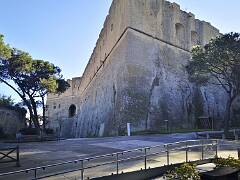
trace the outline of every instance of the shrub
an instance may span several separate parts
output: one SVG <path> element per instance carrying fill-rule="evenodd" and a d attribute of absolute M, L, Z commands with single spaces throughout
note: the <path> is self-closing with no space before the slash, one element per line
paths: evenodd
<path fill-rule="evenodd" d="M 45 131 L 46 134 L 54 134 L 54 130 L 50 128 L 46 128 Z"/>
<path fill-rule="evenodd" d="M 196 170 L 196 166 L 195 164 L 186 163 L 182 164 L 180 167 L 173 169 L 175 170 L 169 171 L 164 175 L 164 179 L 171 180 L 175 179 L 182 180 L 190 180 L 188 179 L 195 180 L 200 180 L 199 172 Z"/>
<path fill-rule="evenodd" d="M 14 102 L 11 96 L 7 96 L 3 95 L 0 94 L 0 105 L 4 105 L 7 106 L 5 105 L 9 106 L 13 106 L 14 104 Z"/>
<path fill-rule="evenodd" d="M 0 125 L 0 138 L 5 138 L 6 136 L 6 134 L 5 134 L 3 129 Z"/>
<path fill-rule="evenodd" d="M 221 167 L 229 167 L 240 168 L 240 160 L 238 159 L 234 159 L 234 158 L 229 156 L 228 158 L 220 158 L 216 157 L 214 160 L 214 164 L 216 165 L 216 168 Z"/>
<path fill-rule="evenodd" d="M 18 131 L 23 135 L 37 135 L 38 133 L 38 129 L 36 128 L 25 128 Z"/>

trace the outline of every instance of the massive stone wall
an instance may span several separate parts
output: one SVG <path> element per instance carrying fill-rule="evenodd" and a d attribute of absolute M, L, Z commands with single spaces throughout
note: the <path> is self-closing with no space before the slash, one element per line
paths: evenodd
<path fill-rule="evenodd" d="M 72 127 L 74 127 L 74 123 L 73 122 L 76 117 L 77 113 L 79 112 L 79 108 L 81 103 L 81 99 L 79 95 L 80 93 L 81 79 L 80 77 L 76 77 L 71 80 L 68 80 L 70 87 L 65 93 L 61 94 L 48 94 L 47 101 L 46 110 L 46 114 L 48 121 L 48 126 L 49 126 L 59 132 L 60 128 L 61 129 L 61 133 L 66 137 L 72 137 L 74 134 L 72 130 Z M 76 107 L 75 111 L 74 116 L 69 115 L 72 106 Z"/>
<path fill-rule="evenodd" d="M 178 4 L 169 2 L 164 0 L 139 0 L 135 1 L 131 0 L 129 2 L 129 10 L 131 15 L 129 17 L 129 27 L 134 28 L 141 31 L 169 44 L 185 49 L 190 50 L 193 45 L 199 44 L 203 44 L 207 43 L 210 39 L 219 35 L 219 31 L 208 23 L 194 18 L 196 17 L 192 13 L 188 13 L 184 11 L 180 10 L 180 6 Z"/>
<path fill-rule="evenodd" d="M 200 116 L 210 116 L 216 119 L 222 117 L 224 111 L 225 97 L 222 91 L 218 91 L 215 87 L 197 87 L 190 83 L 189 83 L 184 67 L 187 61 L 190 57 L 190 53 L 186 50 L 179 48 L 174 47 L 176 46 L 164 42 L 131 29 L 128 33 L 129 40 L 126 66 L 128 70 L 127 81 L 124 82 L 128 84 L 123 97 L 120 99 L 128 99 L 128 101 L 124 101 L 124 107 L 121 113 L 123 117 L 121 119 L 125 122 L 122 124 L 126 124 L 126 121 L 131 122 L 137 130 L 149 129 L 150 130 L 158 130 L 164 127 L 166 124 L 165 120 L 169 120 L 169 126 L 174 129 L 179 128 L 194 128 L 195 120 Z M 215 108 L 215 112 L 211 111 Z"/>
<path fill-rule="evenodd" d="M 131 121 L 134 131 L 147 130 L 158 130 L 162 128 L 166 119 L 168 120 L 172 128 L 194 128 L 195 120 L 198 116 L 210 116 L 214 118 L 218 126 L 220 126 L 225 106 L 225 96 L 223 92 L 213 87 L 196 87 L 188 81 L 186 73 L 183 68 L 190 56 L 190 51 L 193 45 L 205 45 L 210 39 L 219 35 L 219 31 L 208 23 L 195 19 L 194 14 L 181 11 L 179 5 L 162 0 L 114 0 L 110 9 L 92 55 L 84 72 L 81 78 L 75 78 L 70 81 L 71 87 L 68 91 L 61 95 L 49 95 L 47 101 L 50 125 L 54 127 L 61 127 L 62 135 L 70 137 L 103 136 L 101 135 L 121 135 L 125 133 L 126 129 L 126 123 Z M 76 110 L 74 116 L 70 116 L 71 105 L 76 105 Z"/>

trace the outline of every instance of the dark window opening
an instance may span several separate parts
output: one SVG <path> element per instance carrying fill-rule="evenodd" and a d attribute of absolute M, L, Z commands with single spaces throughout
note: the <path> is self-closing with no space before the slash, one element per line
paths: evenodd
<path fill-rule="evenodd" d="M 75 116 L 76 114 L 76 106 L 72 104 L 69 108 L 69 118 L 71 118 Z"/>
<path fill-rule="evenodd" d="M 179 23 L 178 22 L 175 26 L 176 30 L 176 34 L 177 44 L 181 46 L 185 44 L 185 30 L 183 25 Z"/>
<path fill-rule="evenodd" d="M 113 29 L 113 24 L 111 24 L 111 32 Z"/>

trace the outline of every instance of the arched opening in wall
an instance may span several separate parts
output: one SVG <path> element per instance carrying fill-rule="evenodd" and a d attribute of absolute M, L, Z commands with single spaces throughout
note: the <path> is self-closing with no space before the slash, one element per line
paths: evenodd
<path fill-rule="evenodd" d="M 75 116 L 76 114 L 76 106 L 72 104 L 69 108 L 69 118 L 71 118 Z"/>
<path fill-rule="evenodd" d="M 195 31 L 191 31 L 191 46 L 199 45 L 200 44 L 199 41 L 199 37 L 197 32 Z"/>
<path fill-rule="evenodd" d="M 184 46 L 185 42 L 185 30 L 183 25 L 179 23 L 177 23 L 176 25 L 175 23 L 176 37 L 176 41 L 178 45 L 183 46 Z"/>

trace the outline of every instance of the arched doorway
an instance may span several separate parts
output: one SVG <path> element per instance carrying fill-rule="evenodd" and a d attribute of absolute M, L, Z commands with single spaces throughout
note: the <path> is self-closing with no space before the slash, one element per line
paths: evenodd
<path fill-rule="evenodd" d="M 69 118 L 71 118 L 75 116 L 76 114 L 76 107 L 73 103 L 69 108 Z"/>

